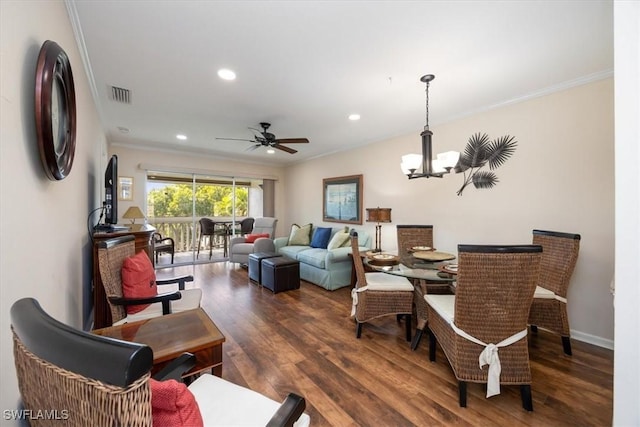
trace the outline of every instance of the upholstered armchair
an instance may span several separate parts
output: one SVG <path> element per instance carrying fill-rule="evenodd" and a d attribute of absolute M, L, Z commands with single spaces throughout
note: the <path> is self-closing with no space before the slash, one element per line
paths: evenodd
<path fill-rule="evenodd" d="M 276 226 L 278 219 L 270 217 L 263 217 L 261 218 L 256 218 L 251 233 L 244 236 L 231 238 L 229 245 L 229 261 L 235 263 L 248 264 L 249 254 L 260 252 L 275 252 L 275 247 L 273 241 Z"/>

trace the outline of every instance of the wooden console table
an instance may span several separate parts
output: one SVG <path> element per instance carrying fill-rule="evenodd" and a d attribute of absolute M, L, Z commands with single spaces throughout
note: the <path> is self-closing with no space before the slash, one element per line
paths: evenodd
<path fill-rule="evenodd" d="M 109 232 L 97 232 L 93 234 L 93 297 L 94 319 L 93 329 L 103 328 L 112 325 L 111 314 L 102 282 L 100 277 L 98 255 L 98 243 L 105 240 L 126 235 L 135 235 L 135 252 L 145 251 L 153 264 L 154 263 L 152 235 L 156 230 L 153 226 L 147 225 L 143 225 L 140 229 Z"/>
<path fill-rule="evenodd" d="M 195 367 L 183 375 L 184 377 L 196 374 L 210 369 L 212 374 L 221 377 L 223 357 L 222 348 L 225 338 L 201 307 L 197 309 L 190 310 L 110 327 L 92 331 L 94 334 L 148 345 L 153 351 L 153 363 L 152 374 L 162 369 L 165 365 L 178 357 L 185 352 L 193 353 L 197 361 Z"/>

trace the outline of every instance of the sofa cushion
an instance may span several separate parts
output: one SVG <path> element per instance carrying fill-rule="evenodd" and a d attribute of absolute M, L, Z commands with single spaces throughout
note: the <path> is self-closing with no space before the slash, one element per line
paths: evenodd
<path fill-rule="evenodd" d="M 259 233 L 257 234 L 250 234 L 246 235 L 245 239 L 245 243 L 254 243 L 256 239 L 263 237 L 269 238 L 270 237 L 269 233 Z"/>
<path fill-rule="evenodd" d="M 292 225 L 288 244 L 290 246 L 309 246 L 311 242 L 311 237 L 312 224 L 311 223 L 301 226 L 294 224 Z"/>
<path fill-rule="evenodd" d="M 326 249 L 314 248 L 310 248 L 308 249 L 297 253 L 297 259 L 301 262 L 321 269 L 325 269 L 325 262 L 328 251 Z"/>
<path fill-rule="evenodd" d="M 298 259 L 298 254 L 302 252 L 310 249 L 310 247 L 308 246 L 284 246 L 286 247 L 279 248 L 278 252 L 279 254 L 287 256 L 293 259 Z"/>
<path fill-rule="evenodd" d="M 348 227 L 343 227 L 345 228 L 335 233 L 329 242 L 327 246 L 327 250 L 332 250 L 341 247 L 345 244 L 350 244 L 350 238 L 349 231 Z"/>
<path fill-rule="evenodd" d="M 320 227 L 316 228 L 311 241 L 310 246 L 313 248 L 317 248 L 326 249 L 332 232 L 332 228 Z"/>
<path fill-rule="evenodd" d="M 153 297 L 157 295 L 157 289 L 155 271 L 147 254 L 145 251 L 141 251 L 136 254 L 124 259 L 121 272 L 123 297 L 132 299 Z M 147 308 L 149 304 L 133 305 L 126 306 L 126 310 L 128 314 L 135 314 Z"/>

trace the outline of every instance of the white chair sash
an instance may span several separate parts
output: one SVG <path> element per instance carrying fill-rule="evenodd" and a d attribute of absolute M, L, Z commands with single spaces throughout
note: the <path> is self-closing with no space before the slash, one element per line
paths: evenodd
<path fill-rule="evenodd" d="M 452 321 L 451 325 L 454 331 L 460 336 L 486 348 L 479 354 L 479 365 L 481 370 L 487 363 L 489 366 L 487 381 L 487 392 L 486 397 L 488 398 L 495 395 L 500 394 L 500 380 L 501 366 L 498 354 L 498 348 L 507 346 L 512 344 L 527 336 L 527 328 L 507 338 L 496 344 L 491 343 L 487 344 L 476 338 L 457 327 Z"/>
<path fill-rule="evenodd" d="M 567 303 L 567 299 L 554 293 L 554 292 L 538 285 L 534 294 L 534 299 L 554 299 L 566 304 Z"/>
<path fill-rule="evenodd" d="M 358 293 L 367 290 L 367 286 L 363 286 L 365 287 L 357 288 L 353 288 L 351 292 L 352 300 L 352 304 L 351 317 L 355 316 L 356 312 L 356 307 L 358 303 Z"/>

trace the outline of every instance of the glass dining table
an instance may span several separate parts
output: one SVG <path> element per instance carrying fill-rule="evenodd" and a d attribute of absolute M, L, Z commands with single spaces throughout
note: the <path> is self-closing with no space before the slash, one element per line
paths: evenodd
<path fill-rule="evenodd" d="M 449 261 L 457 258 L 453 253 L 441 261 L 431 261 L 417 258 L 411 255 L 398 259 L 399 263 L 391 265 L 380 265 L 368 256 L 363 259 L 364 264 L 371 270 L 408 278 L 414 286 L 414 302 L 416 313 L 416 332 L 411 345 L 412 350 L 416 350 L 419 344 L 427 324 L 427 305 L 424 297 L 427 293 L 434 294 L 455 294 L 456 272 L 446 267 L 452 265 Z"/>

